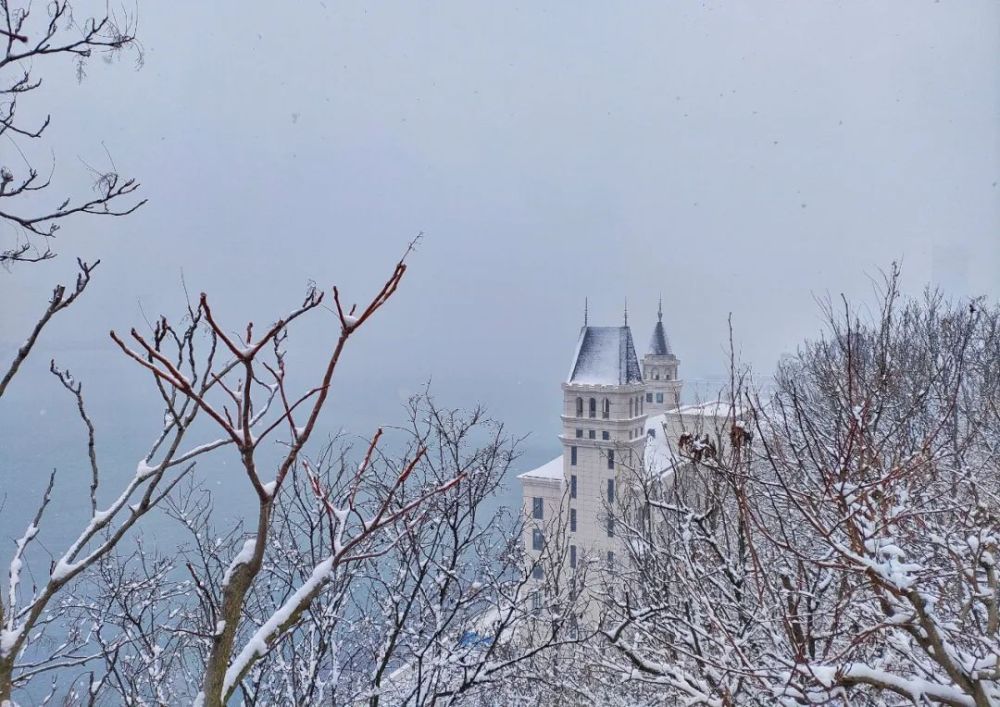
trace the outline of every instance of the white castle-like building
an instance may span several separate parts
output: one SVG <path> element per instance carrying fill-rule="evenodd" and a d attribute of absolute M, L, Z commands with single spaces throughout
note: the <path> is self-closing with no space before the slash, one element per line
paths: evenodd
<path fill-rule="evenodd" d="M 523 542 L 537 579 L 541 579 L 541 563 L 533 562 L 545 547 L 546 533 L 566 532 L 567 560 L 572 569 L 582 557 L 603 557 L 612 565 L 620 548 L 612 519 L 606 509 L 615 503 L 622 482 L 637 469 L 661 475 L 675 469 L 677 457 L 672 443 L 685 431 L 700 427 L 707 417 L 716 418 L 726 414 L 719 403 L 681 406 L 683 381 L 677 376 L 680 362 L 672 350 L 664 328 L 661 302 L 649 346 L 640 363 L 626 315 L 624 326 L 608 327 L 588 326 L 586 316 L 563 388 L 561 454 L 546 464 L 520 475 L 526 518 Z"/>

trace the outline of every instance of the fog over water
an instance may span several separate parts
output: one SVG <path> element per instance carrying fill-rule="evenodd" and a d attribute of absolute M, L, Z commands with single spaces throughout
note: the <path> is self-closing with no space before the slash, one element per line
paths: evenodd
<path fill-rule="evenodd" d="M 89 189 L 87 163 L 138 177 L 149 203 L 129 218 L 76 220 L 59 234 L 56 260 L 0 272 L 0 357 L 8 361 L 41 311 L 53 284 L 72 280 L 75 257 L 103 259 L 84 298 L 52 323 L 0 407 L 0 538 L 19 534 L 51 468 L 60 468 L 57 508 L 66 513 L 87 483 L 85 438 L 70 399 L 46 370 L 52 356 L 81 379 L 97 425 L 107 493 L 131 473 L 161 425 L 151 381 L 114 349 L 106 332 L 184 313 L 183 278 L 191 292 L 208 291 L 219 316 L 237 330 L 249 319 L 264 325 L 299 302 L 310 280 L 360 302 L 377 290 L 411 237 L 424 233 L 399 293 L 359 335 L 345 355 L 323 429 L 361 435 L 404 420 L 403 401 L 428 381 L 443 406 L 483 405 L 525 441 L 521 469 L 558 453 L 560 391 L 588 297 L 591 324 L 619 324 L 625 303 L 641 355 L 653 327 L 659 294 L 682 376 L 709 390 L 726 368 L 727 318 L 731 312 L 740 358 L 766 376 L 780 356 L 819 330 L 817 295 L 868 296 L 879 269 L 901 259 L 909 293 L 936 282 L 955 295 L 1000 295 L 1000 6 L 996 2 L 412 3 L 343 3 L 327 1 L 280 5 L 270 2 L 142 2 L 139 21 L 146 63 L 92 61 L 79 84 L 72 65 L 37 66 L 46 83 L 23 114 L 53 114 L 48 144 L 29 158 L 56 167 L 54 198 Z M 326 311 L 292 333 L 289 346 L 296 371 L 314 371 L 336 337 L 336 319 Z M 205 461 L 198 472 L 236 514 L 245 493 L 231 451 Z M 13 161 L 11 144 L 3 143 L 0 162 Z"/>

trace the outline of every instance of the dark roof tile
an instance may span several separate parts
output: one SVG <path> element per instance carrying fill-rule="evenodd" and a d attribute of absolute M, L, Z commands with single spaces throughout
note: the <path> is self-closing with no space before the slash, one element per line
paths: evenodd
<path fill-rule="evenodd" d="M 582 327 L 576 352 L 571 366 L 568 382 L 582 384 L 605 385 L 622 385 L 642 382 L 641 372 L 629 326 L 615 327 Z"/>

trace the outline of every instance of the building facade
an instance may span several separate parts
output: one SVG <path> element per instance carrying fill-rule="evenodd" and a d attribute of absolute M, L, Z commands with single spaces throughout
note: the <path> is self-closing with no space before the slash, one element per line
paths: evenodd
<path fill-rule="evenodd" d="M 640 364 L 629 325 L 614 327 L 582 327 L 566 380 L 562 383 L 561 440 L 562 454 L 549 462 L 520 476 L 527 522 L 523 539 L 529 561 L 534 563 L 535 579 L 542 580 L 543 563 L 535 562 L 558 534 L 558 544 L 571 569 L 586 558 L 613 566 L 619 551 L 619 540 L 608 508 L 614 505 L 623 483 L 637 470 L 661 473 L 674 462 L 665 438 L 664 411 L 679 406 L 682 384 L 678 377 L 679 360 L 672 354 L 663 325 L 661 306 L 648 351 Z"/>

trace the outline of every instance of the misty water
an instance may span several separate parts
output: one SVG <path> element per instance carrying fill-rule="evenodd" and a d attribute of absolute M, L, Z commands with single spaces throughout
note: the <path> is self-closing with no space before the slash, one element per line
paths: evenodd
<path fill-rule="evenodd" d="M 49 558 L 41 546 L 56 556 L 74 539 L 88 519 L 90 474 L 86 431 L 72 398 L 48 371 L 48 356 L 53 356 L 83 384 L 83 394 L 96 429 L 97 453 L 100 472 L 99 508 L 108 506 L 131 477 L 161 428 L 163 410 L 151 381 L 113 351 L 80 348 L 31 357 L 0 405 L 0 537 L 12 541 L 21 535 L 36 511 L 51 470 L 57 470 L 53 499 L 44 517 L 39 546 L 30 555 L 34 570 L 46 569 Z M 467 410 L 481 404 L 492 418 L 503 423 L 508 436 L 519 439 L 519 456 L 491 506 L 521 507 L 521 492 L 515 475 L 545 463 L 562 451 L 558 438 L 562 397 L 559 378 L 549 382 L 548 390 L 533 390 L 529 395 L 516 384 L 505 390 L 493 386 L 489 398 L 477 397 L 477 390 L 442 376 L 428 387 L 439 406 Z M 407 399 L 423 390 L 425 382 L 381 378 L 351 379 L 335 379 L 334 392 L 309 449 L 316 450 L 335 434 L 356 447 L 363 446 L 375 429 L 407 426 Z M 215 525 L 226 530 L 255 512 L 256 498 L 232 448 L 224 448 L 198 458 L 193 477 L 213 494 Z M 175 522 L 155 510 L 134 530 L 154 543 L 168 545 L 183 538 Z M 725 380 L 718 376 L 686 381 L 684 400 L 693 401 L 717 395 Z M 217 431 L 204 416 L 191 432 L 182 450 L 218 437 Z M 403 434 L 387 434 L 388 445 L 403 441 Z M 538 398 L 548 403 L 545 407 L 525 404 Z"/>

